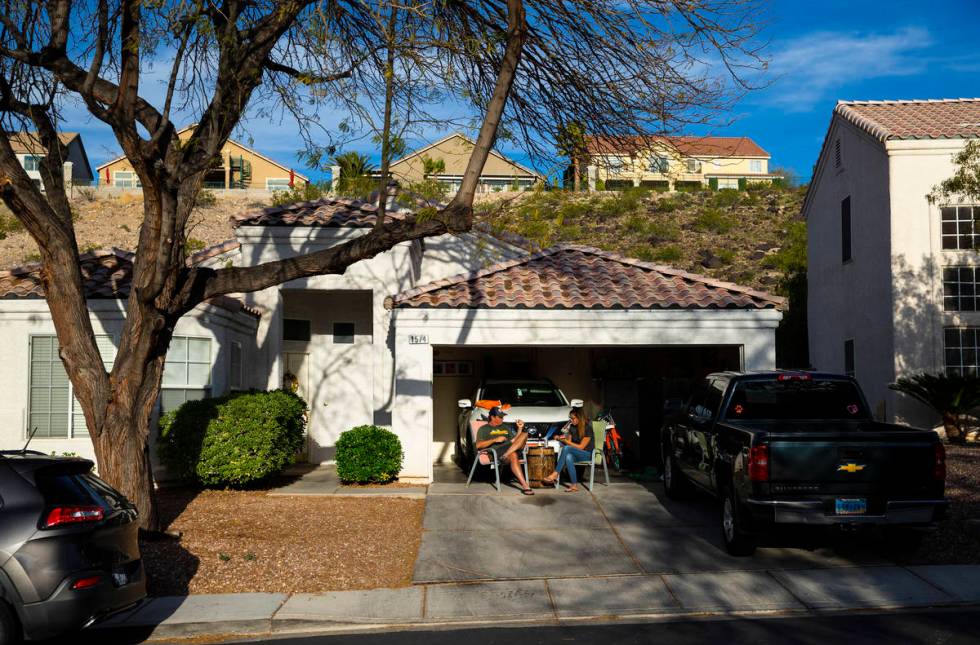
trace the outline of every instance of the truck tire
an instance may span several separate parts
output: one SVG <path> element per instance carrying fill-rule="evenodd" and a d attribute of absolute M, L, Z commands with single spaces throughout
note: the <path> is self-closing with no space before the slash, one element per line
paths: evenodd
<path fill-rule="evenodd" d="M 21 642 L 21 635 L 16 618 L 11 607 L 4 601 L 0 599 L 0 645 L 14 645 Z"/>
<path fill-rule="evenodd" d="M 668 498 L 673 499 L 683 499 L 688 492 L 688 486 L 683 474 L 678 466 L 675 458 L 671 454 L 666 454 L 663 459 L 664 461 L 664 472 L 663 477 L 665 492 Z"/>
<path fill-rule="evenodd" d="M 722 496 L 721 527 L 722 536 L 726 550 L 731 556 L 743 557 L 752 555 L 756 549 L 756 543 L 754 537 L 748 532 L 733 488 L 728 487 Z"/>

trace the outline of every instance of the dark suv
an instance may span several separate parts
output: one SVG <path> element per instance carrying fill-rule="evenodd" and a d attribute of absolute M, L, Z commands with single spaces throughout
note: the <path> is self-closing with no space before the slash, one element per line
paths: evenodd
<path fill-rule="evenodd" d="M 138 542 L 137 511 L 127 499 L 92 473 L 93 463 L 87 459 L 54 457 L 31 451 L 0 452 L 0 644 L 5 645 L 23 638 L 31 640 L 47 638 L 82 628 L 115 612 L 137 604 L 145 597 L 145 580 Z"/>

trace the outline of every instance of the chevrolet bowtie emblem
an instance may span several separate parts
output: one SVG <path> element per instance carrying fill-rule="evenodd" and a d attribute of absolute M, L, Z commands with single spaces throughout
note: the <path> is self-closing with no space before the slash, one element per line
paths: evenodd
<path fill-rule="evenodd" d="M 846 463 L 839 465 L 837 470 L 846 472 L 851 473 L 855 473 L 865 469 L 865 465 L 861 464 L 853 463 Z"/>

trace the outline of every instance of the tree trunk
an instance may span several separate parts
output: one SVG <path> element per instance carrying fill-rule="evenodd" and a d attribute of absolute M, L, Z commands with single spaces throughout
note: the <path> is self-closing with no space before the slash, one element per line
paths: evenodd
<path fill-rule="evenodd" d="M 126 496 L 138 509 L 141 528 L 154 531 L 161 528 L 156 506 L 149 450 L 149 435 L 150 417 L 134 409 L 125 409 L 121 406 L 113 405 L 107 417 L 105 430 L 92 438 L 99 467 L 100 476 Z"/>
<path fill-rule="evenodd" d="M 574 176 L 573 181 L 574 192 L 578 193 L 581 189 L 580 166 L 579 161 L 577 156 L 572 159 L 573 175 Z"/>

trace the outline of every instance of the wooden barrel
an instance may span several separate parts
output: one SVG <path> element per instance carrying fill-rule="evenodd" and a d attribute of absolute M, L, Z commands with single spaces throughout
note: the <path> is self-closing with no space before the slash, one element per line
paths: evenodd
<path fill-rule="evenodd" d="M 556 454 L 553 449 L 547 446 L 530 446 L 527 452 L 529 485 L 533 488 L 541 488 L 546 486 L 542 480 L 554 472 L 556 460 Z"/>

